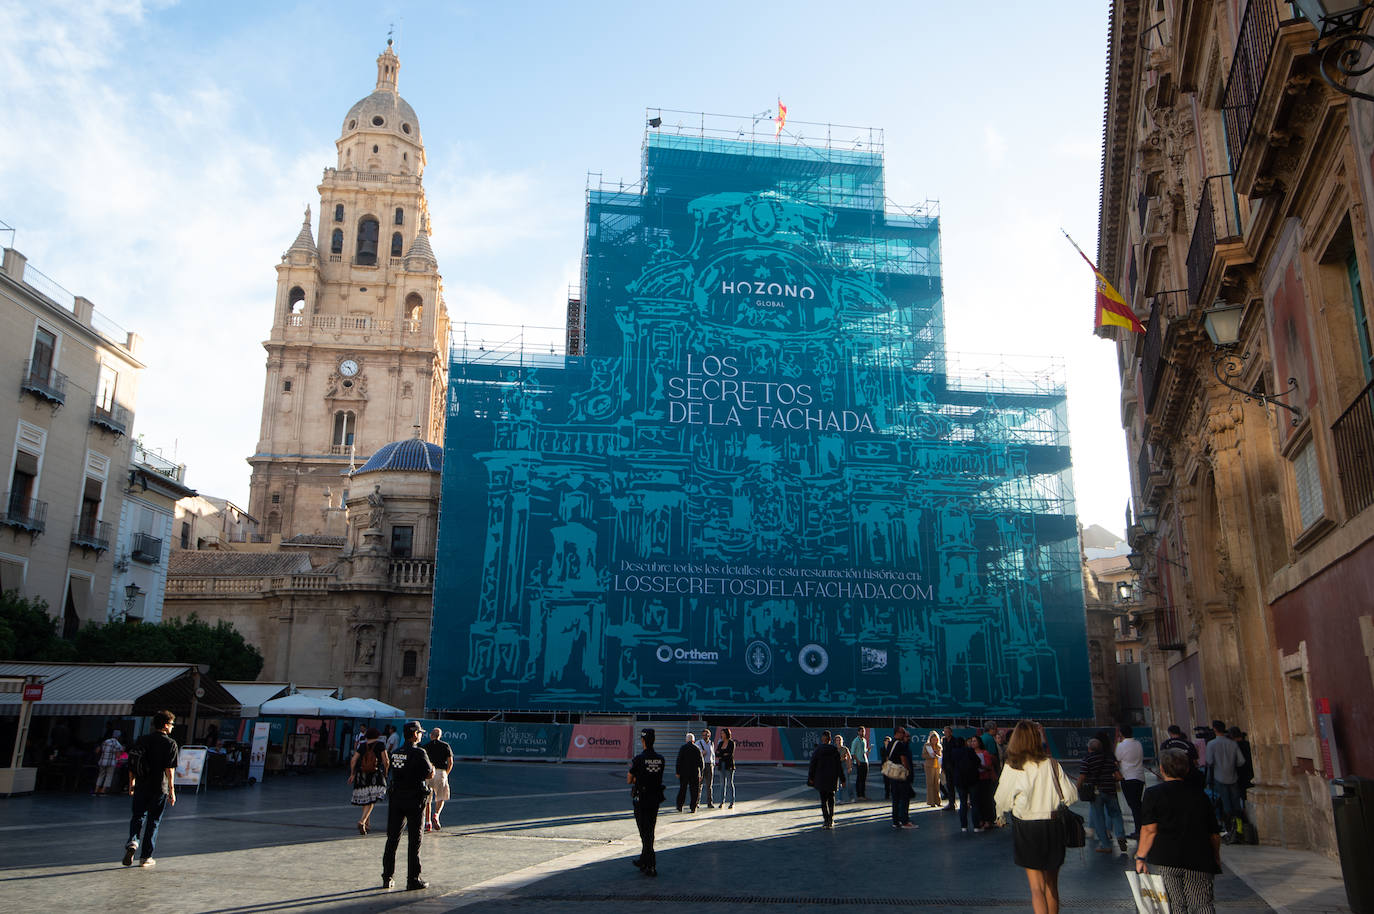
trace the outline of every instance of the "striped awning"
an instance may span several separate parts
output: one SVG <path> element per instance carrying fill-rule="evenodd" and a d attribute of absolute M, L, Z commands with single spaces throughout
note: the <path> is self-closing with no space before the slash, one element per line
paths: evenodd
<path fill-rule="evenodd" d="M 181 715 L 188 713 L 193 698 L 198 698 L 204 714 L 213 711 L 232 717 L 239 713 L 239 702 L 216 682 L 203 675 L 199 678 L 203 696 L 194 696 L 193 664 L 78 664 L 23 662 L 0 662 L 0 676 L 38 676 L 43 680 L 43 698 L 33 704 L 33 714 L 48 716 L 85 715 L 112 716 L 144 715 L 165 708 Z M 22 698 L 19 693 L 0 691 L 0 716 L 18 716 Z"/>

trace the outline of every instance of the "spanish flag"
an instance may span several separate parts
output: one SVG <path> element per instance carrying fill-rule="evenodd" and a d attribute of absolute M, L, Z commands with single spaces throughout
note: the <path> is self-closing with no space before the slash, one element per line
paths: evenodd
<path fill-rule="evenodd" d="M 785 125 L 787 114 L 787 107 L 783 104 L 779 97 L 778 102 L 778 114 L 775 119 L 776 123 L 775 135 L 775 139 L 779 136 Z"/>
<path fill-rule="evenodd" d="M 1121 295 L 1091 261 L 1071 237 L 1064 231 L 1065 236 L 1093 271 L 1097 281 L 1095 332 L 1105 327 L 1123 327 L 1133 332 L 1144 333 L 1145 328 L 1136 317 Z"/>

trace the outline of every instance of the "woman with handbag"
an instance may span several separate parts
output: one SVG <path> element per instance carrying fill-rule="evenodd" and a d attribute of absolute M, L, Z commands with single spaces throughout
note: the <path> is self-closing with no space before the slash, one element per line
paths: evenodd
<path fill-rule="evenodd" d="M 894 740 L 882 768 L 886 780 L 890 783 L 892 807 L 892 827 L 896 829 L 917 827 L 910 821 L 909 814 L 910 803 L 913 793 L 911 782 L 913 768 L 908 732 L 901 726 L 894 731 Z"/>
<path fill-rule="evenodd" d="M 1043 746 L 1040 726 L 1024 719 L 1016 725 L 1008 742 L 1008 753 L 995 795 L 995 806 L 998 813 L 1012 812 L 1013 860 L 1026 871 L 1034 914 L 1056 914 L 1059 910 L 1058 876 L 1065 857 L 1065 839 L 1062 826 L 1056 814 L 1061 806 L 1068 806 L 1066 796 L 1073 796 L 1074 783 L 1048 754 Z"/>
<path fill-rule="evenodd" d="M 1213 914 L 1213 879 L 1220 871 L 1220 829 L 1206 794 L 1186 781 L 1193 766 L 1187 753 L 1180 749 L 1164 749 L 1160 756 L 1160 770 L 1165 782 L 1146 790 L 1142 799 L 1142 822 L 1135 862 L 1136 873 L 1154 872 L 1161 876 L 1171 911 L 1180 914 Z"/>

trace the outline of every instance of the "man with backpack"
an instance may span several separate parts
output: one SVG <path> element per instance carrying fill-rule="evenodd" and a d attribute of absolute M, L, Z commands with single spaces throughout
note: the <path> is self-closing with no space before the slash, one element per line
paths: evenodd
<path fill-rule="evenodd" d="M 176 801 L 174 780 L 179 748 L 169 735 L 175 718 L 171 712 L 163 710 L 153 715 L 153 731 L 138 739 L 129 750 L 130 791 L 133 796 L 129 837 L 122 860 L 124 866 L 132 866 L 134 855 L 142 848 L 140 866 L 151 867 L 156 863 L 153 855 L 161 817 L 168 805 L 174 806 Z M 140 846 L 140 831 L 144 835 Z"/>

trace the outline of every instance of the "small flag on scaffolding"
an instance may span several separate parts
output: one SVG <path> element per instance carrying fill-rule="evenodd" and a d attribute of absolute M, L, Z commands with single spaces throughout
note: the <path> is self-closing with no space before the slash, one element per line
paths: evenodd
<path fill-rule="evenodd" d="M 775 139 L 779 136 L 785 125 L 787 114 L 787 107 L 781 101 L 779 96 L 778 103 L 778 114 L 776 119 Z"/>
<path fill-rule="evenodd" d="M 1121 295 L 1091 261 L 1067 232 L 1061 229 L 1067 239 L 1093 271 L 1097 281 L 1095 331 L 1101 330 L 1105 326 L 1119 326 L 1134 332 L 1144 333 L 1145 329 Z"/>

